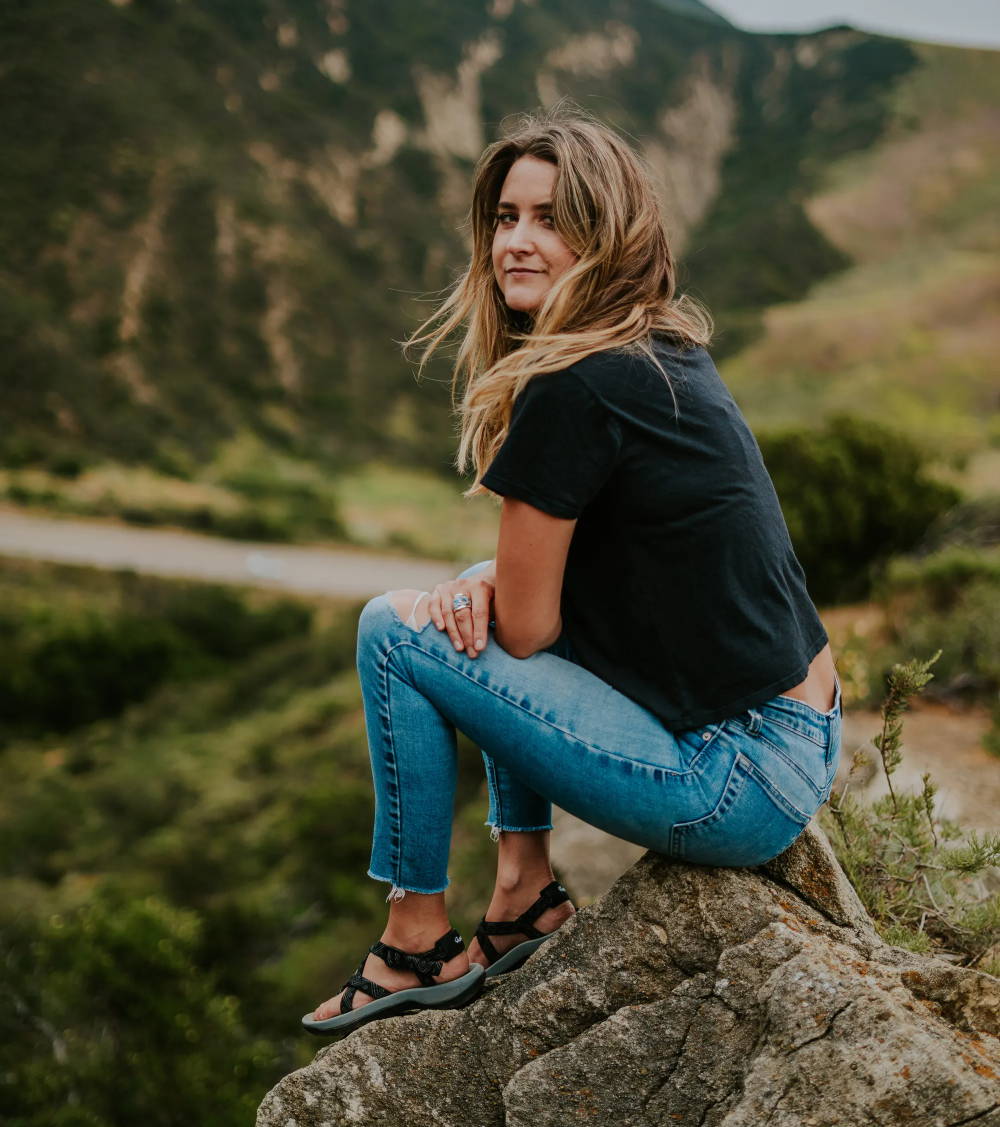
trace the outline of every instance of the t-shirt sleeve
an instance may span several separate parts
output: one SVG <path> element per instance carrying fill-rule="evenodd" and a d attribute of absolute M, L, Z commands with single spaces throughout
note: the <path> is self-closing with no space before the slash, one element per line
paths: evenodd
<path fill-rule="evenodd" d="M 492 492 L 522 500 L 558 518 L 576 519 L 612 473 L 621 450 L 622 438 L 620 423 L 571 368 L 562 371 L 532 377 L 514 402 L 508 434 L 481 481 Z"/>

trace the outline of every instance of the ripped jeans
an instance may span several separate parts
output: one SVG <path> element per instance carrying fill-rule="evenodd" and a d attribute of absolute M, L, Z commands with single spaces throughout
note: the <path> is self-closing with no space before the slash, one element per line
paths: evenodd
<path fill-rule="evenodd" d="M 709 865 L 758 866 L 791 845 L 830 793 L 841 743 L 841 687 L 838 679 L 833 707 L 826 713 L 784 695 L 724 720 L 685 731 L 668 731 L 655 715 L 578 664 L 565 633 L 553 645 L 521 660 L 501 649 L 490 629 L 486 646 L 475 658 L 455 649 L 447 633 L 428 621 L 418 628 L 414 611 L 405 622 L 386 593 L 368 600 L 358 620 L 357 657 L 375 792 L 374 829 L 369 877 L 391 884 L 387 900 L 400 900 L 406 892 L 435 893 L 446 890 L 457 773 L 456 729 L 465 733 L 481 747 L 489 793 L 489 825 L 498 833 L 552 829 L 552 803 L 611 834 L 671 857 Z M 489 560 L 463 571 L 459 578 L 471 576 Z"/>

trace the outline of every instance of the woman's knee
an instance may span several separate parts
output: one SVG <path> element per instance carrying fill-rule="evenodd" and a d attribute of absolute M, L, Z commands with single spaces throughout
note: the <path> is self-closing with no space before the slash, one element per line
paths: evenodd
<path fill-rule="evenodd" d="M 428 592 L 411 589 L 389 590 L 370 599 L 361 610 L 358 621 L 358 642 L 367 637 L 380 638 L 391 633 L 401 625 L 417 630 L 426 625 L 430 617 L 426 596 Z"/>
<path fill-rule="evenodd" d="M 430 615 L 428 604 L 429 592 L 415 589 L 403 589 L 389 591 L 385 593 L 401 622 L 405 625 L 418 630 L 428 622 Z"/>

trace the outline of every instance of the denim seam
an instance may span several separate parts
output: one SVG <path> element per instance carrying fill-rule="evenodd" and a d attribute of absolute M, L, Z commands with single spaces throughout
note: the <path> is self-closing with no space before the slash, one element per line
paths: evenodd
<path fill-rule="evenodd" d="M 827 745 L 828 739 L 824 741 L 811 734 L 810 732 L 794 726 L 774 717 L 768 713 L 764 715 L 766 721 L 811 741 L 821 748 Z"/>
<path fill-rule="evenodd" d="M 393 800 L 390 806 L 391 821 L 393 825 L 394 833 L 390 840 L 392 844 L 392 866 L 398 877 L 392 882 L 394 887 L 399 885 L 399 876 L 401 869 L 402 814 L 401 793 L 392 727 L 390 720 L 390 696 L 388 684 L 388 662 L 384 661 L 381 669 L 382 690 L 379 713 L 387 746 L 391 753 L 389 757 L 394 791 Z"/>
<path fill-rule="evenodd" d="M 711 733 L 709 740 L 700 740 L 698 748 L 691 756 L 689 770 L 692 774 L 697 772 L 697 767 L 702 756 L 712 749 L 717 740 L 726 732 L 728 721 L 719 721 L 712 725 L 698 726 L 694 729 L 686 729 L 704 731 L 715 727 L 715 731 Z"/>
<path fill-rule="evenodd" d="M 786 811 L 790 817 L 803 820 L 807 823 L 813 816 L 802 811 L 778 790 L 762 771 L 749 759 L 744 757 L 745 768 L 748 774 L 758 781 L 775 803 Z"/>
<path fill-rule="evenodd" d="M 817 787 L 815 782 L 784 752 L 763 733 L 763 730 L 759 735 L 759 739 L 768 746 L 775 755 L 781 759 L 786 766 L 797 774 L 801 780 L 805 783 L 818 795 L 821 791 L 822 787 Z"/>
<path fill-rule="evenodd" d="M 504 820 L 502 803 L 500 795 L 500 789 L 497 781 L 495 765 L 488 753 L 482 753 L 486 769 L 488 789 L 491 795 L 497 811 L 498 823 L 491 823 L 487 821 L 486 825 L 497 825 L 500 829 L 499 823 Z"/>
<path fill-rule="evenodd" d="M 595 744 L 590 743 L 575 734 L 564 729 L 491 686 L 484 681 L 478 681 L 456 666 L 452 666 L 436 655 L 416 645 L 407 639 L 403 639 L 393 645 L 386 653 L 384 663 L 388 665 L 388 659 L 395 650 L 404 646 L 409 646 L 417 652 L 447 667 L 518 709 L 589 750 L 598 751 L 619 761 L 676 777 L 695 776 L 694 770 L 676 771 L 660 765 L 626 757 Z"/>
<path fill-rule="evenodd" d="M 738 751 L 731 765 L 719 800 L 709 813 L 698 819 L 674 824 L 670 829 L 668 841 L 669 854 L 683 860 L 686 856 L 685 841 L 688 830 L 695 827 L 713 824 L 729 809 L 738 796 L 743 784 L 736 782 L 736 774 L 743 756 Z"/>

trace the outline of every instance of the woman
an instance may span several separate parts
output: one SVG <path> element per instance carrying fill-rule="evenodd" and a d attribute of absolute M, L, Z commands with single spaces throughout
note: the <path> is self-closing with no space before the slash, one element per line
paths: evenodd
<path fill-rule="evenodd" d="M 514 968 L 575 911 L 548 863 L 552 803 L 615 835 L 685 861 L 716 865 L 759 865 L 788 847 L 829 794 L 840 745 L 840 687 L 826 634 L 809 596 L 757 444 L 706 351 L 712 324 L 701 306 L 675 294 L 675 269 L 646 166 L 614 132 L 575 110 L 523 118 L 513 132 L 487 149 L 477 166 L 471 216 L 474 253 L 467 271 L 409 344 L 426 343 L 423 360 L 456 328 L 466 327 L 455 374 L 466 376 L 457 466 L 477 471 L 469 495 L 489 490 L 503 498 L 496 557 L 429 591 L 389 591 L 366 604 L 359 621 L 357 655 L 377 799 L 370 877 L 390 883 L 387 928 L 341 992 L 302 1020 L 311 1032 L 343 1034 L 370 1020 L 420 1007 L 463 1005 L 480 993 L 485 977 Z M 444 900 L 456 774 L 456 728 L 483 750 L 499 864 L 495 892 L 469 951 L 449 923 Z"/>

